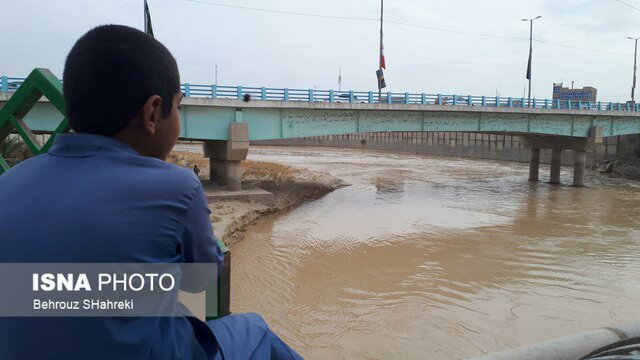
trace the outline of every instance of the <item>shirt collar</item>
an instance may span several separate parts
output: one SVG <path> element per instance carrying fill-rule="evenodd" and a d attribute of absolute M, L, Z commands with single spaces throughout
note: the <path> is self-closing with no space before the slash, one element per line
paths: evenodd
<path fill-rule="evenodd" d="M 103 136 L 90 134 L 61 134 L 56 136 L 53 144 L 48 153 L 55 156 L 79 157 L 86 156 L 91 156 L 108 153 L 116 153 L 134 155 L 139 155 L 133 148 L 115 139 Z"/>

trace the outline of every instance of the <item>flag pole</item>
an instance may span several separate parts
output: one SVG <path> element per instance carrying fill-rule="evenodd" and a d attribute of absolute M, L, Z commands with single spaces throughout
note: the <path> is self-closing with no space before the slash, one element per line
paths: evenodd
<path fill-rule="evenodd" d="M 143 16 L 144 30 L 145 34 L 148 34 L 147 23 L 146 10 L 147 6 L 146 4 L 146 0 L 144 0 L 143 3 Z"/>
<path fill-rule="evenodd" d="M 383 45 L 383 20 L 384 4 L 384 0 L 381 0 L 381 5 L 380 26 L 380 38 L 379 59 L 379 70 L 382 70 Z M 381 100 L 381 90 L 382 90 L 379 85 L 378 88 L 379 86 L 378 96 L 379 102 L 383 102 Z"/>

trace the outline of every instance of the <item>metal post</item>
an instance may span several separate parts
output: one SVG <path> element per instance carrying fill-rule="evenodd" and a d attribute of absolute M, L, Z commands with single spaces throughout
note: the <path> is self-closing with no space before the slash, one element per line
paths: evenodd
<path fill-rule="evenodd" d="M 633 38 L 629 37 L 629 39 L 635 40 L 634 64 L 633 81 L 632 86 L 631 99 L 632 103 L 635 103 L 635 93 L 637 74 L 637 59 L 638 45 L 638 41 L 640 38 Z"/>
<path fill-rule="evenodd" d="M 382 70 L 382 66 L 383 46 L 383 22 L 384 4 L 384 0 L 381 0 L 381 6 L 380 27 L 380 38 L 379 59 L 379 70 Z M 379 85 L 378 98 L 378 102 L 382 102 L 381 99 L 382 94 L 380 86 Z"/>
<path fill-rule="evenodd" d="M 146 13 L 146 9 L 147 5 L 146 0 L 143 3 L 143 18 L 144 30 L 145 34 L 148 34 L 148 27 Z"/>
<path fill-rule="evenodd" d="M 527 107 L 531 107 L 531 98 L 532 76 L 532 55 L 533 33 L 533 21 L 542 17 L 538 16 L 531 19 L 522 19 L 522 21 L 530 21 L 530 48 L 529 55 L 527 72 L 528 84 L 528 98 Z M 524 103 L 523 105 L 522 107 L 524 107 Z"/>
<path fill-rule="evenodd" d="M 533 20 L 531 20 L 530 23 L 530 50 L 529 69 L 528 76 L 529 74 L 528 85 L 528 106 L 530 106 L 531 98 L 532 77 L 532 44 L 533 24 Z"/>

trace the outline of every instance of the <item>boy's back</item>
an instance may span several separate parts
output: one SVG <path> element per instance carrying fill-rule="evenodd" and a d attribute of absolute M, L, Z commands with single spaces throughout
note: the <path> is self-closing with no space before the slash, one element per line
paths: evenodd
<path fill-rule="evenodd" d="M 94 135 L 74 135 L 61 135 L 49 153 L 26 161 L 0 177 L 0 224 L 3 234 L 0 262 L 41 263 L 77 263 L 127 262 L 132 263 L 219 262 L 221 255 L 212 236 L 210 223 L 194 221 L 191 213 L 208 211 L 201 185 L 192 172 L 156 159 L 141 156 L 126 145 L 110 138 Z M 198 358 L 204 356 L 194 337 L 187 318 L 62 318 L 54 320 L 34 318 L 0 322 L 0 336 L 4 344 L 0 351 L 0 358 L 51 358 L 57 349 L 65 349 L 66 358 L 114 358 L 114 354 L 121 358 Z M 74 356 L 69 357 L 69 349 L 75 349 Z"/>

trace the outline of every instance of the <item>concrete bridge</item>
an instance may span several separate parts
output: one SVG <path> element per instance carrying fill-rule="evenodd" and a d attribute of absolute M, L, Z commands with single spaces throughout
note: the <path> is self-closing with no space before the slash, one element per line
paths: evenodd
<path fill-rule="evenodd" d="M 240 190 L 240 163 L 248 153 L 249 141 L 330 135 L 401 131 L 446 131 L 511 134 L 521 136 L 525 145 L 530 149 L 530 181 L 538 181 L 540 149 L 552 149 L 551 183 L 559 183 L 562 150 L 574 150 L 574 186 L 583 186 L 586 152 L 596 146 L 605 137 L 640 133 L 640 104 L 590 103 L 534 99 L 530 104 L 524 99 L 451 95 L 401 94 L 388 93 L 378 99 L 370 92 L 336 92 L 332 91 L 229 87 L 183 84 L 182 88 L 186 96 L 181 107 L 181 139 L 203 141 L 205 154 L 211 160 L 211 178 L 233 190 Z M 24 118 L 25 125 L 35 133 L 54 132 L 65 117 L 43 97 Z M 11 97 L 8 78 L 3 77 L 0 95 L 0 109 Z"/>

